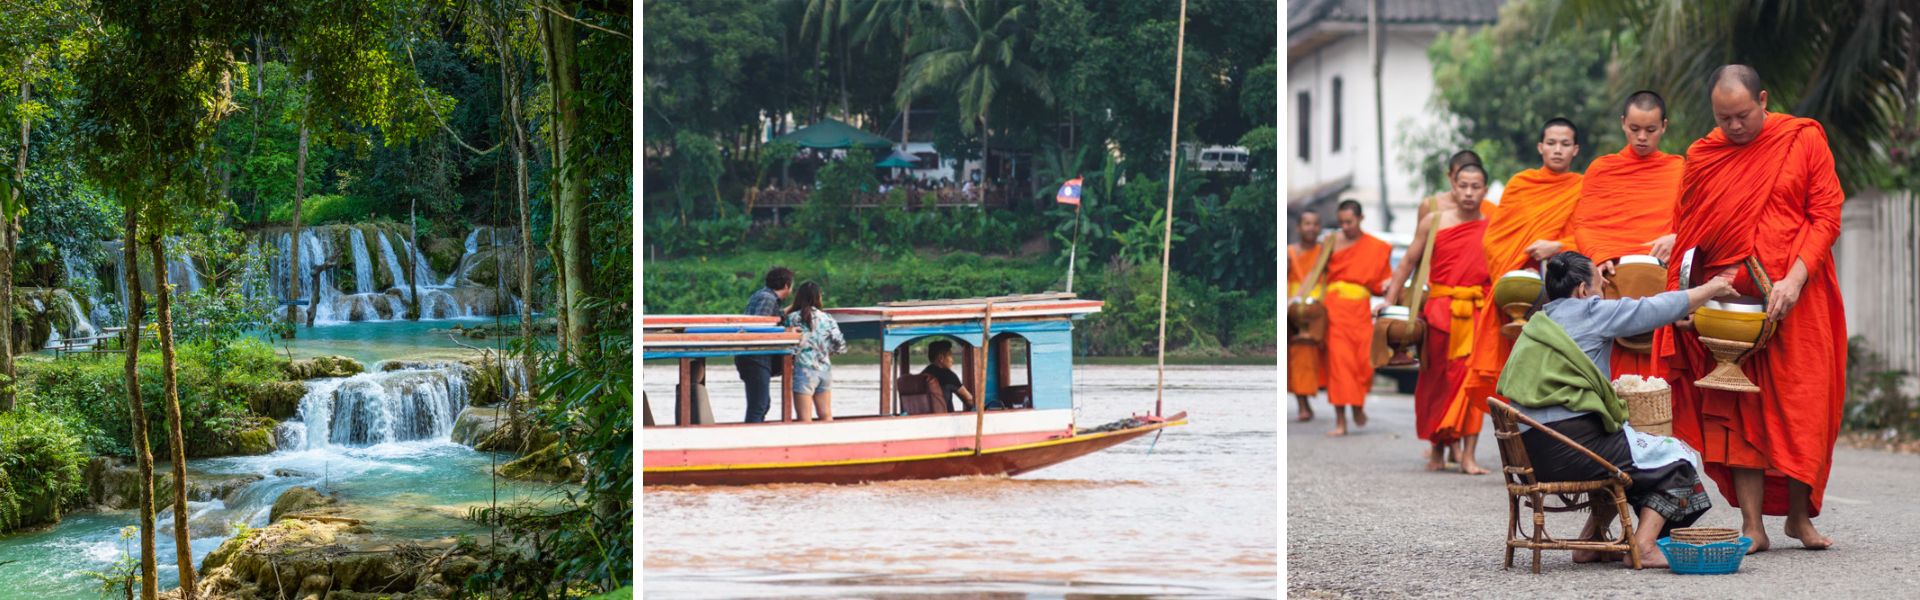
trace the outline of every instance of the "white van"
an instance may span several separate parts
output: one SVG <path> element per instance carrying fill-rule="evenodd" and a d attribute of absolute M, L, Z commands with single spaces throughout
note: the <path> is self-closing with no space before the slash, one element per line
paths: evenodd
<path fill-rule="evenodd" d="M 1248 168 L 1250 157 L 1249 152 L 1243 147 L 1214 146 L 1202 149 L 1194 163 L 1202 171 L 1244 171 Z"/>

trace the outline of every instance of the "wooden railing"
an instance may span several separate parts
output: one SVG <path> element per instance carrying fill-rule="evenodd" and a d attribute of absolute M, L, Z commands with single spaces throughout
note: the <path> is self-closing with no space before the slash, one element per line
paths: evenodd
<path fill-rule="evenodd" d="M 1003 208 L 1007 206 L 1007 195 L 1003 189 L 995 188 L 983 197 L 978 191 L 967 192 L 957 189 L 919 190 L 908 190 L 908 207 L 920 207 L 923 195 L 933 195 L 933 207 L 985 207 Z M 756 208 L 797 208 L 803 205 L 814 191 L 810 190 L 789 188 L 787 189 L 761 190 L 755 194 L 752 205 Z M 870 208 L 884 205 L 887 200 L 887 194 L 869 193 L 855 193 L 853 208 Z"/>

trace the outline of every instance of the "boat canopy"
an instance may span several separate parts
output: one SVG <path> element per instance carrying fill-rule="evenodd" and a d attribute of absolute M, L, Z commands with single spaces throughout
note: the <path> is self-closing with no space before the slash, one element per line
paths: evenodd
<path fill-rule="evenodd" d="M 739 315 L 642 315 L 642 360 L 790 354 L 800 341 L 800 332 L 779 325 L 779 317 Z"/>
<path fill-rule="evenodd" d="M 894 353 L 897 365 L 913 359 L 905 347 L 928 337 L 952 338 L 980 351 L 979 359 L 994 367 L 985 369 L 984 397 L 990 407 L 998 407 L 1001 394 L 1015 388 L 1035 409 L 1072 407 L 1072 321 L 1101 310 L 1103 301 L 1078 299 L 1069 294 L 1059 293 L 999 297 L 886 303 L 877 306 L 828 309 L 848 339 L 879 339 L 882 353 Z M 1008 369 L 1014 357 L 1008 355 L 1023 355 L 1028 370 L 1025 377 L 1011 377 Z M 1016 349 L 1008 343 L 1017 338 L 1025 347 Z M 986 322 L 990 302 L 992 322 Z"/>

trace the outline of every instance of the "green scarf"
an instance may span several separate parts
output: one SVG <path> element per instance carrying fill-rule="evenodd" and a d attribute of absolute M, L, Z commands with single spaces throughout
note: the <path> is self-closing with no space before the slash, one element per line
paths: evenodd
<path fill-rule="evenodd" d="M 1497 392 L 1517 405 L 1535 409 L 1559 406 L 1578 412 L 1590 412 L 1600 415 L 1608 433 L 1619 431 L 1628 414 L 1626 406 L 1590 358 L 1585 355 L 1566 331 L 1543 312 L 1538 312 L 1526 322 L 1497 383 Z"/>

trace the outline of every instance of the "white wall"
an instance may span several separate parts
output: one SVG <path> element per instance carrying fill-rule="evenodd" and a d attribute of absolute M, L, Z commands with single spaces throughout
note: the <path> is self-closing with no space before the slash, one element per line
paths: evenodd
<path fill-rule="evenodd" d="M 1354 186 L 1342 195 L 1361 201 L 1368 211 L 1369 230 L 1383 230 L 1386 223 L 1378 215 L 1380 187 L 1376 153 L 1379 141 L 1375 124 L 1373 80 L 1366 36 L 1360 33 L 1343 38 L 1290 65 L 1283 112 L 1289 196 L 1351 174 Z M 1438 120 L 1430 108 L 1433 93 L 1432 68 L 1425 52 L 1436 36 L 1430 32 L 1389 32 L 1382 71 L 1385 134 L 1389 205 L 1394 213 L 1392 232 L 1412 231 L 1418 202 L 1426 195 L 1420 192 L 1418 165 L 1398 144 L 1403 130 L 1429 127 Z M 1302 90 L 1311 94 L 1311 160 L 1304 162 L 1298 159 L 1296 126 L 1299 112 L 1294 100 Z M 1342 149 L 1332 151 L 1332 80 L 1342 78 Z"/>
<path fill-rule="evenodd" d="M 1886 358 L 1889 368 L 1920 374 L 1920 311 L 1913 307 L 1920 294 L 1920 240 L 1916 240 L 1916 231 L 1920 231 L 1920 199 L 1910 194 L 1889 194 L 1870 189 L 1857 192 L 1844 204 L 1841 230 L 1834 247 L 1836 271 L 1845 312 L 1848 336 L 1865 336 L 1866 346 Z M 1909 393 L 1920 391 L 1920 378 L 1911 378 L 1906 382 Z"/>

